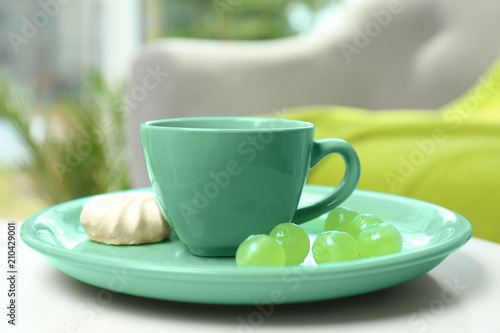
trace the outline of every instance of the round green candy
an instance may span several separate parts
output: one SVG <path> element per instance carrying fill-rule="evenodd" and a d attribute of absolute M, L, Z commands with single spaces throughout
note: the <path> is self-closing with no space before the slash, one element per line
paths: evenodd
<path fill-rule="evenodd" d="M 382 219 L 372 214 L 361 214 L 356 217 L 349 223 L 348 224 L 345 231 L 352 235 L 355 239 L 357 239 L 360 233 L 369 225 L 377 223 L 383 223 Z"/>
<path fill-rule="evenodd" d="M 398 229 L 389 223 L 375 223 L 377 224 L 368 225 L 359 235 L 357 241 L 358 243 L 360 256 L 364 258 L 374 257 L 401 252 L 402 248 L 402 236 Z"/>
<path fill-rule="evenodd" d="M 310 250 L 310 241 L 307 232 L 301 227 L 293 223 L 282 223 L 273 228 L 269 235 L 282 245 L 284 249 L 286 258 L 285 263 L 287 265 L 298 265 L 304 261 Z"/>
<path fill-rule="evenodd" d="M 236 262 L 237 266 L 285 266 L 285 251 L 282 245 L 280 244 L 273 238 L 268 235 L 251 235 L 240 244 L 236 253 Z"/>
<path fill-rule="evenodd" d="M 313 243 L 312 248 L 313 255 L 315 262 L 319 264 L 324 263 L 346 261 L 355 260 L 359 258 L 358 247 L 357 243 L 353 236 L 345 232 L 335 231 L 327 231 L 320 234 Z"/>
<path fill-rule="evenodd" d="M 330 211 L 325 221 L 325 231 L 333 230 L 342 231 L 347 231 L 347 225 L 355 218 L 359 215 L 359 213 L 349 208 L 345 207 L 338 207 Z"/>

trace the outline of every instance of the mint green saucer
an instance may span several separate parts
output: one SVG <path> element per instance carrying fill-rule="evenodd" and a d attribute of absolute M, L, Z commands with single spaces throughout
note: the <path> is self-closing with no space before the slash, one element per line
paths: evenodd
<path fill-rule="evenodd" d="M 357 190 L 342 205 L 354 209 L 361 213 L 372 213 L 395 225 L 403 233 L 404 247 L 401 253 L 382 257 L 338 263 L 316 265 L 310 256 L 302 266 L 286 267 L 236 267 L 234 258 L 210 258 L 193 256 L 179 240 L 175 238 L 157 244 L 133 246 L 112 246 L 95 243 L 89 240 L 79 222 L 79 215 L 86 198 L 70 201 L 53 206 L 34 214 L 22 224 L 20 234 L 25 243 L 45 256 L 52 265 L 73 278 L 98 287 L 128 294 L 159 299 L 203 303 L 232 304 L 281 303 L 314 301 L 364 293 L 396 285 L 422 275 L 438 265 L 451 253 L 466 243 L 472 235 L 472 228 L 469 222 L 459 214 L 429 203 L 404 197 L 369 191 Z M 331 192 L 331 187 L 306 185 L 302 195 L 301 206 L 313 202 Z M 311 243 L 316 235 L 321 232 L 325 216 L 302 224 L 311 236 Z"/>

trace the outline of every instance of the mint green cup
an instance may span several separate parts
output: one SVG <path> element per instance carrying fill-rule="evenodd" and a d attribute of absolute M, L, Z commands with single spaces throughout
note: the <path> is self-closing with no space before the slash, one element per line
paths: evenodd
<path fill-rule="evenodd" d="M 251 234 L 268 234 L 276 224 L 286 222 L 301 223 L 317 217 L 339 205 L 353 192 L 360 178 L 360 165 L 358 157 L 352 146 L 345 141 L 337 138 L 314 140 L 314 127 L 312 123 L 295 120 L 260 117 L 193 117 L 149 121 L 141 124 L 141 139 L 146 164 L 153 191 L 160 208 L 180 239 L 193 254 L 201 256 L 232 256 L 241 242 Z M 299 209 L 297 207 L 310 168 L 314 167 L 322 158 L 330 154 L 338 154 L 345 160 L 346 170 L 343 180 L 330 194 L 318 202 Z"/>

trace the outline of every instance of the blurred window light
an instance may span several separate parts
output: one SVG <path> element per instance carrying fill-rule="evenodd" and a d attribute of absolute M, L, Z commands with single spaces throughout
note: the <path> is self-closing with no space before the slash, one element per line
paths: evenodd
<path fill-rule="evenodd" d="M 2 133 L 2 138 L 0 141 L 0 170 L 3 168 L 11 168 L 23 165 L 29 160 L 30 156 L 28 152 L 25 147 L 21 144 L 22 140 L 18 135 L 12 128 L 11 124 L 4 120 L 0 119 L 0 133 Z"/>
<path fill-rule="evenodd" d="M 344 6 L 347 2 L 340 0 L 278 0 L 274 1 L 260 0 L 187 0 L 183 1 L 167 0 L 145 0 L 146 18 L 145 29 L 147 38 L 152 39 L 163 37 L 193 37 L 197 38 L 250 40 L 267 39 L 285 37 L 312 31 L 318 28 L 318 20 L 323 19 L 332 12 L 332 4 L 337 8 Z"/>
<path fill-rule="evenodd" d="M 112 83 L 121 83 L 125 78 L 132 59 L 143 39 L 143 4 L 141 0 L 87 0 L 83 1 L 57 0 L 20 1 L 0 0 L 0 35 L 4 38 L 0 39 L 0 74 L 9 84 L 22 88 L 28 96 L 33 95 L 40 109 L 51 108 L 54 103 L 58 103 L 68 95 L 78 93 L 82 80 L 90 70 L 98 70 Z M 11 149 L 2 149 L 0 164 L 6 160 L 18 160 L 12 156 L 19 152 L 19 158 L 23 159 L 24 153 L 19 140 L 10 126 L 3 121 L 0 124 L 3 146 L 6 141 Z M 34 135 L 41 131 L 34 126 Z"/>
<path fill-rule="evenodd" d="M 279 0 L 275 1 L 259 0 L 111 0 L 51 0 L 23 1 L 0 0 L 0 34 L 4 37 L 0 41 L 0 74 L 13 84 L 24 88 L 29 96 L 32 92 L 40 109 L 49 108 L 69 94 L 79 91 L 81 82 L 89 70 L 99 70 L 110 83 L 121 83 L 125 78 L 132 59 L 144 40 L 173 36 L 202 38 L 251 40 L 277 38 L 324 29 L 335 20 L 340 8 L 349 2 L 361 0 Z M 0 131 L 3 141 L 2 159 L 18 150 L 22 156 L 22 149 L 11 129 L 0 120 Z M 18 148 L 3 149 L 6 141 L 10 146 Z"/>
<path fill-rule="evenodd" d="M 292 2 L 287 6 L 286 10 L 286 14 L 288 19 L 288 23 L 294 32 L 301 33 L 306 32 L 310 30 L 313 24 L 314 14 L 310 7 L 306 4 L 301 2 Z"/>

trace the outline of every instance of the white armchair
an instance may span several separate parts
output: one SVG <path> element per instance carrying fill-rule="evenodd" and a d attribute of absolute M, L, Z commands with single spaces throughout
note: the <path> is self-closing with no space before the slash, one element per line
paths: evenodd
<path fill-rule="evenodd" d="M 414 108 L 437 108 L 457 97 L 468 89 L 500 54 L 500 2 L 496 0 L 371 0 L 347 8 L 341 20 L 328 32 L 275 40 L 254 42 L 183 39 L 164 39 L 148 44 L 137 57 L 133 65 L 127 102 L 130 111 L 128 123 L 133 185 L 137 187 L 149 185 L 142 155 L 139 133 L 139 123 L 152 119 L 207 115 L 247 115 L 269 113 L 281 109 L 307 105 L 341 105 L 373 109 Z"/>

